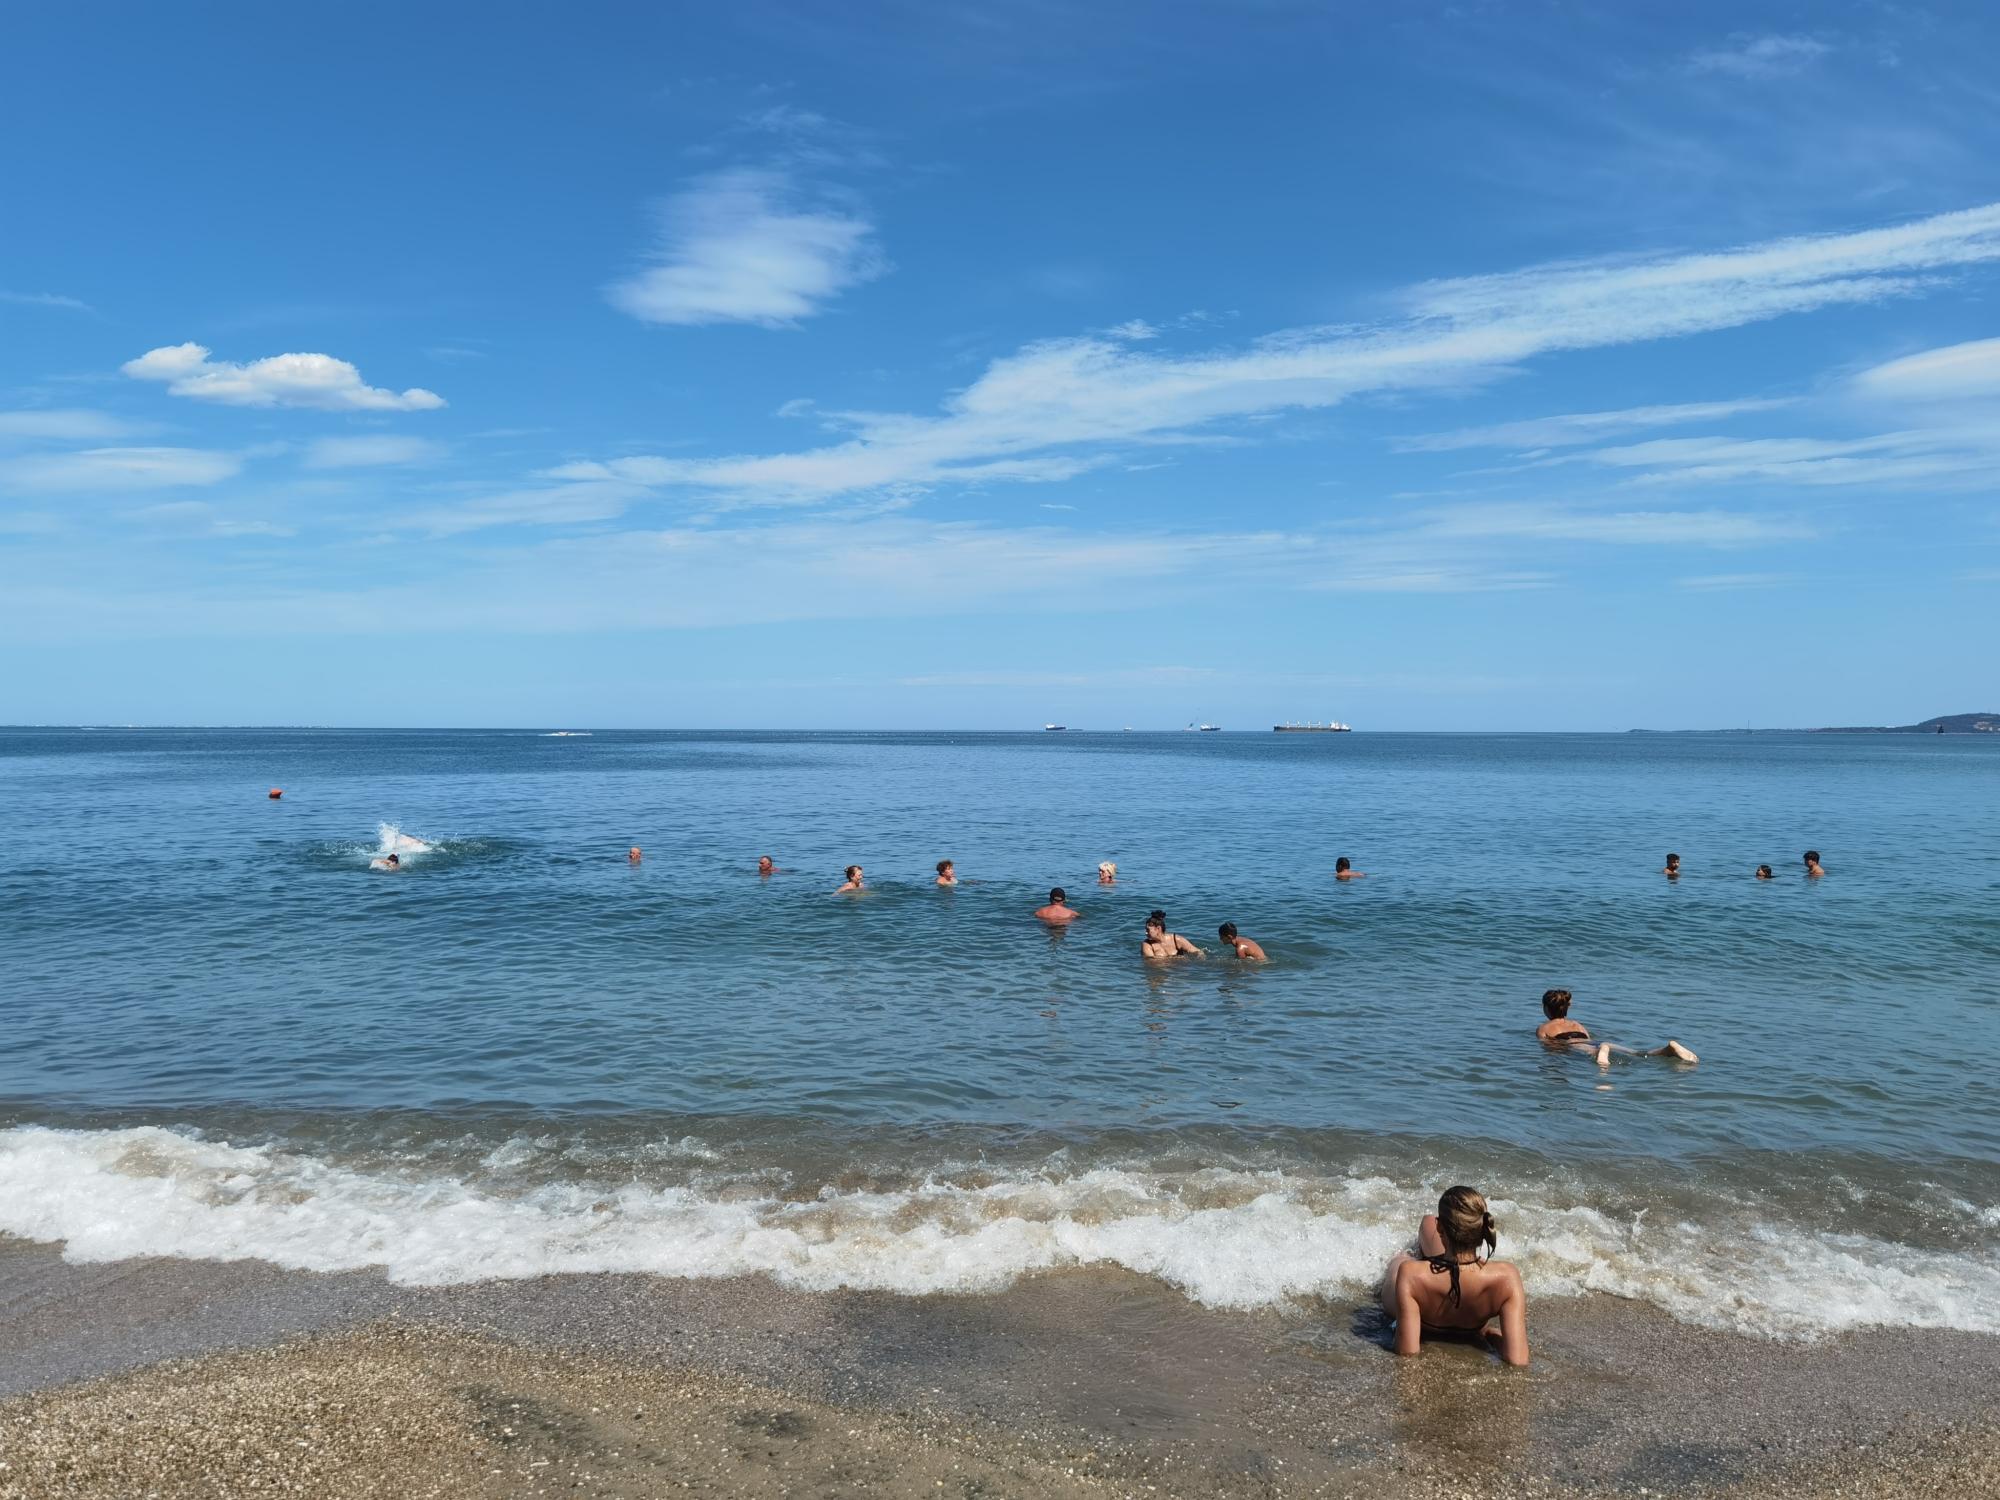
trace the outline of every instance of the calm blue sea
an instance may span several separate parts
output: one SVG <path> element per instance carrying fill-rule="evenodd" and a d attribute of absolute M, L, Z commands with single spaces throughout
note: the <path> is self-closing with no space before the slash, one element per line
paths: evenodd
<path fill-rule="evenodd" d="M 1874 1323 L 2000 1330 L 2000 736 L 1727 735 L 815 734 L 1 730 L 0 1234 L 59 1243 L 78 1260 L 164 1253 L 329 1269 L 377 1266 L 410 1283 L 585 1270 L 771 1275 L 797 1285 L 981 1291 L 1030 1273 L 1121 1264 L 1226 1307 L 1355 1295 L 1443 1186 L 1482 1186 L 1538 1296 L 1593 1291 L 1645 1299 L 1693 1322 L 1785 1337 Z M 1699 1067 L 1550 1055 L 1531 1038 L 1552 984 L 1598 1034 L 1649 1046 L 1673 1035 L 1700 1053 Z M 1212 956 L 1163 968 L 1138 959 L 1141 918 L 1156 905 Z M 1270 950 L 1260 969 L 1212 955 L 1224 918 Z M 1084 916 L 1062 933 L 1028 915 L 1058 883 Z M 399 837 L 424 843 L 390 876 L 368 864 Z M 834 897 L 845 863 L 867 868 L 867 895 Z M 1802 877 L 1805 848 L 1822 851 L 1827 878 Z M 1341 853 L 1369 878 L 1333 882 Z M 965 884 L 933 887 L 944 856 Z"/>

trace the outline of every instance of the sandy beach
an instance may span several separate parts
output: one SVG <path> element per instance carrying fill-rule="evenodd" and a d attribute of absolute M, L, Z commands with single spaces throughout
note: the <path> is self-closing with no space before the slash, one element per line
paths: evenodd
<path fill-rule="evenodd" d="M 1602 1298 L 1545 1301 L 1534 1310 L 1535 1365 L 1512 1373 L 1473 1349 L 1438 1345 L 1413 1362 L 1390 1356 L 1371 1310 L 1329 1303 L 1259 1314 L 1207 1312 L 1146 1279 L 1112 1272 L 1036 1278 L 994 1297 L 790 1293 L 753 1277 L 712 1283 L 611 1276 L 561 1277 L 434 1290 L 397 1288 L 367 1273 L 336 1277 L 160 1260 L 74 1268 L 44 1248 L 13 1245 L 0 1258 L 0 1497 L 152 1495 L 777 1495 L 1850 1494 L 1989 1493 L 2000 1480 L 2000 1340 L 1974 1335 L 1882 1330 L 1802 1345 L 1696 1331 L 1645 1308 Z"/>

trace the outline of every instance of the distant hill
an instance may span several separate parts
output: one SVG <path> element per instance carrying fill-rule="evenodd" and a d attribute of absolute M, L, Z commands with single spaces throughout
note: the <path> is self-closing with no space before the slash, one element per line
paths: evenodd
<path fill-rule="evenodd" d="M 2000 712 L 1967 713 L 1935 717 L 1916 724 L 1901 726 L 1855 726 L 1827 728 L 1813 732 L 1832 733 L 1960 733 L 1975 732 L 2000 733 Z"/>

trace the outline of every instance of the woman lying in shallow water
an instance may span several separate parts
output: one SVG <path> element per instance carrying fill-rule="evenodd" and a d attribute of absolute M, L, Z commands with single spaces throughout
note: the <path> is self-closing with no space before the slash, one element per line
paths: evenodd
<path fill-rule="evenodd" d="M 1508 1365 L 1525 1366 L 1529 1361 L 1524 1288 L 1516 1266 L 1482 1257 L 1479 1251 L 1497 1248 L 1495 1225 L 1483 1196 L 1471 1187 L 1453 1186 L 1440 1197 L 1436 1215 L 1423 1218 L 1414 1250 L 1400 1251 L 1386 1269 L 1380 1290 L 1381 1305 L 1394 1322 L 1397 1355 L 1417 1355 L 1426 1334 L 1483 1337 Z M 1497 1331 L 1486 1326 L 1497 1318 L 1501 1324 Z"/>

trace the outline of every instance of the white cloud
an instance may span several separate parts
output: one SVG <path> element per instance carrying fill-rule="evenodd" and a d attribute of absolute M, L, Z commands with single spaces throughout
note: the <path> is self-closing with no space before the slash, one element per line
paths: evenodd
<path fill-rule="evenodd" d="M 1676 586 L 1688 590 L 1704 592 L 1722 592 L 1765 589 L 1790 585 L 1799 580 L 1794 573 L 1722 573 L 1681 577 L 1675 580 Z"/>
<path fill-rule="evenodd" d="M 348 411 L 407 411 L 435 409 L 446 405 L 442 397 L 417 387 L 399 393 L 366 385 L 353 364 L 319 353 L 285 353 L 244 364 L 210 360 L 207 347 L 192 342 L 157 348 L 120 366 L 131 378 L 164 382 L 172 394 L 233 405 L 265 407 L 274 405 Z"/>
<path fill-rule="evenodd" d="M 1718 73 L 1749 79 L 1787 76 L 1804 70 L 1832 50 L 1828 44 L 1804 35 L 1771 34 L 1760 36 L 1734 35 L 1726 47 L 1694 53 L 1687 61 L 1692 71 Z"/>
<path fill-rule="evenodd" d="M 1136 318 L 1104 330 L 1110 337 L 1133 342 L 1147 341 L 1157 338 L 1160 331 L 1158 327 L 1141 319 Z"/>
<path fill-rule="evenodd" d="M 408 465 L 434 461 L 446 452 L 444 445 L 426 439 L 388 434 L 371 434 L 358 436 L 321 438 L 308 445 L 303 461 L 305 468 L 317 469 Z"/>
<path fill-rule="evenodd" d="M 28 293 L 0 290 L 0 301 L 17 305 L 36 306 L 86 312 L 96 311 L 91 305 L 75 297 L 46 293 Z"/>
<path fill-rule="evenodd" d="M 169 530 L 188 532 L 197 535 L 230 538 L 249 536 L 288 537 L 295 534 L 294 529 L 265 521 L 228 517 L 206 502 L 181 501 L 145 507 L 123 513 L 126 519 Z"/>
<path fill-rule="evenodd" d="M 0 439 L 31 439 L 69 441 L 109 440 L 134 434 L 143 429 L 102 412 L 82 409 L 34 409 L 15 411 L 0 411 Z"/>
<path fill-rule="evenodd" d="M 1613 411 L 1567 414 L 1398 439 L 1392 445 L 1401 452 L 1442 451 L 1481 447 L 1522 450 L 1582 445 L 1624 432 L 1726 419 L 1743 413 L 1766 411 L 1794 404 L 1790 399 L 1751 399 L 1734 401 L 1661 405 Z"/>
<path fill-rule="evenodd" d="M 112 447 L 61 453 L 35 454 L 0 462 L 0 486 L 44 493 L 81 493 L 207 486 L 232 477 L 241 471 L 242 461 L 236 454 L 180 447 Z"/>
<path fill-rule="evenodd" d="M 1537 356 L 1691 335 L 1823 308 L 1913 295 L 1935 284 L 1938 272 L 2000 259 L 2000 203 L 1880 229 L 1769 241 L 1728 251 L 1546 266 L 1513 273 L 1427 283 L 1408 293 L 1406 319 L 1376 328 L 1296 329 L 1241 348 L 1176 358 L 1098 336 L 1040 342 L 996 361 L 933 416 L 871 412 L 825 413 L 853 434 L 847 441 L 803 452 L 698 460 L 639 457 L 557 471 L 567 477 L 616 475 L 632 482 L 765 503 L 794 503 L 888 485 L 1061 477 L 1049 449 L 1186 437 L 1213 424 L 1333 405 L 1358 394 L 1460 386 Z"/>
<path fill-rule="evenodd" d="M 737 322 L 784 328 L 813 315 L 841 291 L 882 274 L 886 267 L 873 239 L 873 225 L 852 202 L 827 193 L 808 194 L 787 174 L 773 169 L 735 168 L 706 177 L 662 206 L 660 242 L 650 267 L 605 289 L 611 304 L 645 322 L 683 325 Z"/>
<path fill-rule="evenodd" d="M 1712 510 L 1611 512 L 1526 503 L 1450 507 L 1430 513 L 1419 530 L 1429 537 L 1578 541 L 1625 545 L 1676 545 L 1726 548 L 1813 536 L 1812 528 L 1794 520 Z"/>
<path fill-rule="evenodd" d="M 2000 462 L 2000 432 L 1985 428 L 1900 430 L 1856 439 L 1784 438 L 1735 439 L 1716 437 L 1659 439 L 1589 451 L 1572 460 L 1641 471 L 1630 482 L 1645 485 L 1760 481 L 1812 485 L 1838 485 L 1937 482 L 1958 478 L 1985 479 Z"/>
<path fill-rule="evenodd" d="M 1989 338 L 1938 348 L 1886 362 L 1861 372 L 1853 379 L 1854 388 L 1864 395 L 1898 400 L 1951 401 L 1969 398 L 2000 396 L 2000 338 Z"/>

